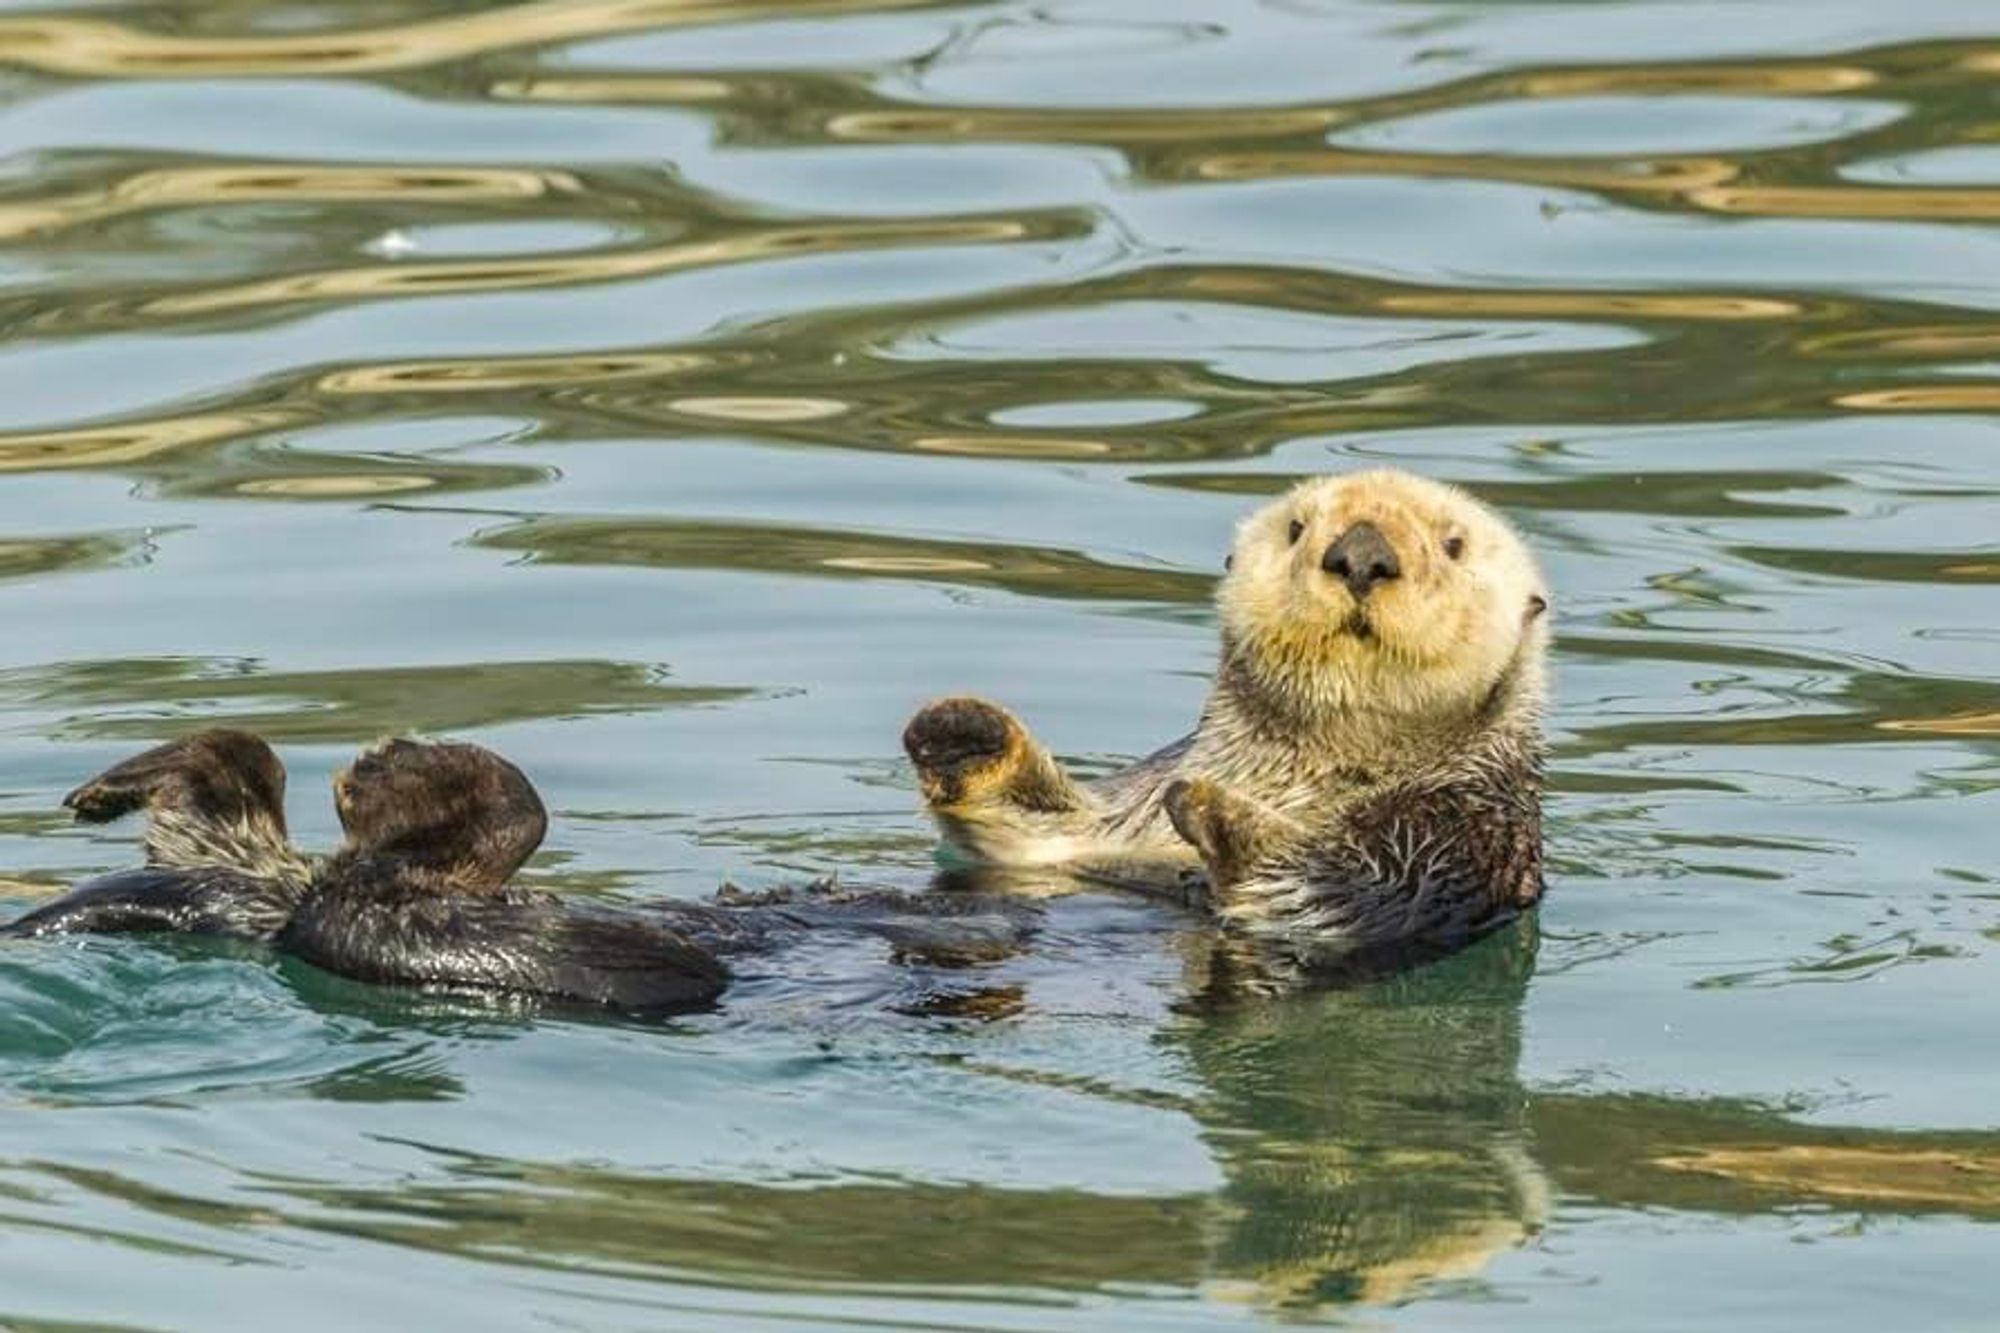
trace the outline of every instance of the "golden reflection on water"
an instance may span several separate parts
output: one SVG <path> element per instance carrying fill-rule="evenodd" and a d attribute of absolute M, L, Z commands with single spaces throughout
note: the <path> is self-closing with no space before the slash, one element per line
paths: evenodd
<path fill-rule="evenodd" d="M 111 536 L 79 536 L 32 538 L 16 537 L 0 540 L 0 579 L 41 576 L 61 571 L 107 565 L 127 557 L 140 542 Z"/>
<path fill-rule="evenodd" d="M 1776 62 L 1739 64 L 1667 63 L 1656 67 L 1626 66 L 1546 71 L 1496 77 L 1499 87 L 1526 97 L 1566 97 L 1602 95 L 1728 94 L 1742 96 L 1820 96 L 1851 92 L 1871 87 L 1882 81 L 1880 73 L 1860 65 Z"/>
<path fill-rule="evenodd" d="M 1916 221 L 1990 221 L 2000 217 L 2000 189 L 1975 188 L 1736 184 L 1742 165 L 1722 158 L 1620 159 L 1599 164 L 1580 159 L 1353 151 L 1332 148 L 1278 152 L 1205 154 L 1186 158 L 1183 165 L 1201 178 L 1226 181 L 1308 176 L 1374 176 L 1510 182 L 1652 201 L 1663 199 L 1705 212 L 1762 217 L 1897 219 Z"/>
<path fill-rule="evenodd" d="M 1510 292 L 1461 290 L 1451 291 L 1389 293 L 1376 298 L 1376 307 L 1389 313 L 1526 318 L 1559 318 L 1567 316 L 1676 320 L 1731 321 L 1791 319 L 1802 316 L 1806 309 L 1798 302 L 1779 298 L 1683 293 L 1562 292 L 1558 291 Z"/>
<path fill-rule="evenodd" d="M 432 489 L 438 484 L 434 478 L 415 474 L 373 474 L 357 473 L 348 475 L 302 476 L 252 480 L 239 483 L 234 488 L 238 494 L 255 497 L 328 498 L 358 498 L 410 493 Z"/>
<path fill-rule="evenodd" d="M 1861 411 L 1932 411 L 1947 412 L 2000 410 L 2000 384 L 1934 384 L 1847 393 L 1836 396 L 1833 401 L 1839 406 Z"/>
<path fill-rule="evenodd" d="M 849 253 L 881 248 L 991 244 L 1051 238 L 1076 231 L 1072 218 L 1049 213 L 1037 219 L 977 218 L 906 221 L 830 221 L 808 225 L 746 226 L 729 235 L 652 247 L 526 257 L 379 263 L 319 271 L 154 298 L 141 304 L 142 315 L 179 317 L 301 302 L 504 291 L 640 279 L 691 268 L 822 253 Z"/>
<path fill-rule="evenodd" d="M 0 434 L 0 472 L 123 465 L 152 460 L 181 450 L 300 423 L 304 415 L 278 409 L 203 413 L 85 428 Z"/>
<path fill-rule="evenodd" d="M 842 415 L 849 410 L 849 404 L 833 399 L 797 397 L 737 397 L 687 397 L 672 399 L 666 405 L 670 410 L 687 415 L 751 423 L 778 423 L 822 420 Z"/>
<path fill-rule="evenodd" d="M 0 204 L 0 239 L 15 240 L 147 210 L 194 206 L 293 202 L 356 203 L 368 201 L 459 205 L 533 200 L 581 191 L 581 181 L 567 173 L 513 168 L 425 167 L 359 167 L 274 163 L 231 166 L 168 166 L 141 171 L 102 187 Z"/>
<path fill-rule="evenodd" d="M 49 14 L 0 17 L 0 60 L 63 76 L 106 78 L 209 78 L 223 76 L 303 76 L 383 73 L 457 61 L 507 49 L 551 44 L 644 29 L 862 10 L 877 11 L 920 5 L 932 0 L 542 0 L 538 3 L 504 5 L 404 23 L 312 33 L 244 36 L 186 36 L 152 32 L 112 21 Z"/>
<path fill-rule="evenodd" d="M 1981 324 L 1921 326 L 1886 330 L 1862 329 L 1801 339 L 1797 347 L 1804 355 L 1864 360 L 1891 357 L 1948 359 L 1952 358 L 2000 355 L 2000 330 Z"/>
<path fill-rule="evenodd" d="M 1992 221 L 2000 218 L 2000 189 L 1974 188 L 1944 188 L 1800 186 L 1741 186 L 1695 188 L 1685 192 L 1686 201 L 1699 208 L 1715 212 L 1767 217 L 1901 219 L 1915 221 Z"/>
<path fill-rule="evenodd" d="M 530 553 L 537 562 L 646 566 L 686 569 L 781 572 L 790 576 L 845 575 L 914 579 L 993 588 L 1047 597 L 1123 600 L 1177 604 L 1206 602 L 1213 588 L 1213 576 L 1165 568 L 1114 564 L 1071 550 L 961 542 L 779 525 L 735 524 L 721 521 L 638 518 L 634 519 L 535 519 L 483 532 L 475 539 L 480 546 Z"/>
<path fill-rule="evenodd" d="M 1656 66 L 1616 66 L 1493 73 L 1403 92 L 1314 105 L 1279 107 L 1239 106 L 1113 108 L 964 106 L 930 107 L 900 103 L 831 112 L 819 125 L 820 132 L 834 140 L 880 143 L 1021 142 L 1100 143 L 1141 149 L 1149 145 L 1315 137 L 1341 126 L 1519 100 L 1595 96 L 1830 96 L 1873 88 L 1886 76 L 1860 65 L 1667 63 Z M 600 74 L 584 79 L 555 76 L 507 86 L 515 95 L 575 101 L 586 90 L 611 102 L 679 101 L 684 91 L 673 82 L 642 75 Z M 703 101 L 748 95 L 754 85 L 740 79 L 688 90 Z"/>
<path fill-rule="evenodd" d="M 1176 144 L 1207 138 L 1285 136 L 1323 131 L 1348 119 L 1346 112 L 1328 108 L 1093 111 L 980 108 L 947 109 L 910 107 L 833 115 L 825 122 L 824 132 L 831 139 L 876 143 L 915 142 L 1057 142 L 1133 144 L 1159 143 Z"/>
<path fill-rule="evenodd" d="M 77 712 L 59 728 L 70 737 L 139 740 L 221 724 L 249 729 L 276 742 L 364 744 L 397 732 L 461 732 L 509 722 L 716 704 L 746 697 L 751 691 L 733 686 L 668 683 L 661 669 L 640 663 L 592 660 L 526 660 L 334 671 L 272 671 L 255 661 L 184 658 L 69 663 L 41 670 L 0 674 L 0 697 L 57 697 Z"/>
<path fill-rule="evenodd" d="M 1980 1212 L 2000 1211 L 2000 1152 L 1896 1151 L 1874 1147 L 1800 1146 L 1719 1147 L 1684 1155 L 1662 1155 L 1654 1160 L 1662 1169 L 1724 1177 L 1742 1185 L 1794 1199 L 1811 1198 L 1835 1207 L 1861 1200 L 1880 1207 L 1916 1206 Z"/>
<path fill-rule="evenodd" d="M 1531 1115 L 1539 1144 L 1559 1146 L 1550 1173 L 1565 1191 L 1615 1206 L 1696 1209 L 1721 1214 L 1827 1207 L 1892 1217 L 1935 1213 L 2000 1218 L 2000 1144 L 1989 1132 L 1903 1132 L 1799 1125 L 1755 1108 L 1666 1098 L 1555 1095 L 1541 1099 Z"/>
<path fill-rule="evenodd" d="M 2000 712 L 1988 712 L 1931 718 L 1893 719 L 1879 721 L 1875 725 L 1885 731 L 1946 736 L 2000 736 Z"/>
<path fill-rule="evenodd" d="M 919 436 L 910 441 L 911 447 L 924 452 L 973 457 L 1054 458 L 1081 459 L 1111 457 L 1121 451 L 1110 441 L 1081 437 L 1044 434 L 1035 435 L 986 434 L 977 436 L 963 435 L 931 435 Z"/>
<path fill-rule="evenodd" d="M 317 391 L 334 394 L 463 394 L 672 375 L 719 363 L 719 358 L 698 353 L 641 353 L 637 352 L 403 362 L 356 367 L 326 373 L 315 381 Z"/>
<path fill-rule="evenodd" d="M 621 75 L 604 77 L 552 75 L 498 80 L 488 86 L 488 95 L 503 101 L 543 101 L 601 104 L 623 102 L 676 104 L 717 101 L 736 95 L 740 85 L 723 78 L 658 75 Z"/>
<path fill-rule="evenodd" d="M 1324 149 L 1246 153 L 1193 153 L 1179 161 L 1189 175 L 1220 182 L 1306 176 L 1369 176 L 1466 179 L 1522 183 L 1611 194 L 1664 195 L 1681 198 L 1734 179 L 1741 167 L 1724 159 L 1705 157 L 1615 160 L 1600 163 L 1587 160 L 1483 155 Z"/>

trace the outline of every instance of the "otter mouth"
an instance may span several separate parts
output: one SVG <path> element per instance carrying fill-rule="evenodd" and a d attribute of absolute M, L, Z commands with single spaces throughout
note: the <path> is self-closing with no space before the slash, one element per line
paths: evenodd
<path fill-rule="evenodd" d="M 1374 629 L 1364 610 L 1358 606 L 1350 610 L 1340 627 L 1341 632 L 1349 634 L 1362 641 L 1371 641 L 1375 636 Z"/>

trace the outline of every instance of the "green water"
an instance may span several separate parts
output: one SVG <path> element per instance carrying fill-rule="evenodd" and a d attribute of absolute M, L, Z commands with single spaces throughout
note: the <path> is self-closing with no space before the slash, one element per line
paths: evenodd
<path fill-rule="evenodd" d="M 1001 697 L 1079 762 L 1144 753 L 1188 724 L 1214 651 L 1207 595 L 1234 518 L 1297 475 L 1387 460 L 1472 485 L 1531 533 L 1558 590 L 1550 898 L 1537 926 L 1377 988 L 1216 1011 L 1191 1002 L 1186 925 L 1161 909 L 1088 894 L 1055 902 L 1040 948 L 994 969 L 943 976 L 832 949 L 669 1028 L 495 1012 L 369 990 L 256 951 L 137 940 L 53 941 L 0 950 L 0 1324 L 21 1328 L 1184 1329 L 1324 1322 L 1420 1329 L 1983 1329 L 2000 1319 L 2000 536 L 2000 10 L 1963 0 L 927 4 L 602 0 L 518 5 L 211 1 L 0 8 L 0 867 L 0 914 L 136 855 L 129 833 L 68 827 L 59 794 L 102 764 L 175 731 L 227 718 L 282 745 L 301 842 L 334 840 L 327 777 L 360 743 L 403 728 L 479 739 L 523 764 L 555 812 L 532 882 L 585 895 L 687 895 L 828 873 L 922 886 L 935 860 L 895 738 L 913 706 L 946 690 Z"/>

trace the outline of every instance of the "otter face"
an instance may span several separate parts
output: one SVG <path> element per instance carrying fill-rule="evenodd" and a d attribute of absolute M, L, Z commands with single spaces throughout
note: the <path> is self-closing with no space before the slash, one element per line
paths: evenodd
<path fill-rule="evenodd" d="M 1516 533 L 1498 515 L 1456 488 L 1398 471 L 1383 470 L 1310 480 L 1242 521 L 1217 599 L 1227 637 L 1257 676 L 1326 706 L 1423 714 L 1478 704 L 1522 654 L 1537 665 L 1546 640 L 1547 592 L 1534 559 Z"/>
<path fill-rule="evenodd" d="M 473 892 L 498 889 L 540 843 L 546 827 L 546 812 L 532 785 L 518 769 L 494 753 L 476 745 L 392 739 L 363 752 L 334 778 L 336 811 L 352 848 L 391 856 L 429 874 L 448 890 Z"/>

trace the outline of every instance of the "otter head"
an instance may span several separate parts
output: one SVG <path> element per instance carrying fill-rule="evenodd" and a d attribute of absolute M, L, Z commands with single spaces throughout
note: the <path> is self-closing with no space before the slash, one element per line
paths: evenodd
<path fill-rule="evenodd" d="M 336 808 L 351 852 L 392 858 L 428 885 L 444 892 L 471 893 L 499 890 L 540 843 L 546 828 L 546 812 L 534 788 L 515 766 L 477 745 L 392 739 L 363 752 L 334 778 Z"/>
<path fill-rule="evenodd" d="M 1398 471 L 1380 470 L 1308 480 L 1241 523 L 1217 598 L 1230 665 L 1295 710 L 1371 711 L 1443 721 L 1481 711 L 1505 693 L 1533 698 L 1546 641 L 1547 592 L 1537 565 L 1518 535 L 1496 513 L 1453 487 Z"/>

